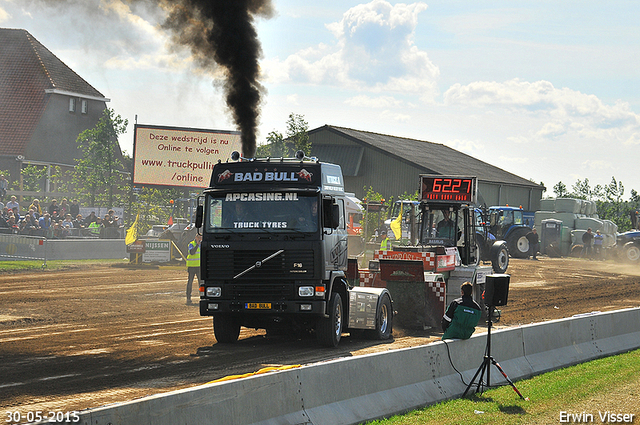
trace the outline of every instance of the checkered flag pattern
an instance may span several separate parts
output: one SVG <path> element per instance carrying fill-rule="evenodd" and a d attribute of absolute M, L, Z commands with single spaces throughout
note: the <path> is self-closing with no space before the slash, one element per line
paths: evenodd
<path fill-rule="evenodd" d="M 394 259 L 417 260 L 422 260 L 424 265 L 424 271 L 436 271 L 436 254 L 432 252 L 404 252 L 394 251 L 378 250 L 380 251 L 375 251 L 373 256 L 374 260 L 385 259 Z"/>
<path fill-rule="evenodd" d="M 445 301 L 446 287 L 446 286 L 445 282 L 428 282 L 428 285 L 435 295 L 437 297 L 438 301 L 443 302 Z"/>

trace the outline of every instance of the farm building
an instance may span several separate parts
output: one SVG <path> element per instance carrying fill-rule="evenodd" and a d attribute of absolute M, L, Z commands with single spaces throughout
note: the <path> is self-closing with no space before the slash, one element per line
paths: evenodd
<path fill-rule="evenodd" d="M 309 138 L 312 145 L 312 155 L 323 161 L 341 164 L 345 180 L 345 189 L 360 198 L 364 196 L 366 189 L 370 187 L 387 198 L 392 196 L 396 198 L 404 193 L 413 194 L 418 190 L 419 174 L 426 174 L 476 176 L 478 180 L 478 198 L 480 203 L 486 206 L 501 205 L 522 206 L 524 210 L 535 211 L 539 209 L 544 187 L 540 185 L 472 157 L 441 144 L 327 125 L 309 131 Z"/>
<path fill-rule="evenodd" d="M 47 167 L 58 166 L 64 171 L 76 165 L 75 159 L 82 157 L 75 140 L 82 131 L 95 127 L 106 108 L 107 98 L 65 64 L 26 30 L 0 28 L 0 114 L 0 169 L 9 172 L 11 181 L 17 181 L 20 176 L 20 169 L 27 165 Z M 41 189 L 47 192 L 56 190 L 46 181 Z M 119 149 L 116 155 L 121 156 Z"/>

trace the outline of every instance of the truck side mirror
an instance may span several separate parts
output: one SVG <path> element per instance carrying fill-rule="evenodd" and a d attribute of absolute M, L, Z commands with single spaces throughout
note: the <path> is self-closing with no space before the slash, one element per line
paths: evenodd
<path fill-rule="evenodd" d="M 336 229 L 339 227 L 340 219 L 340 212 L 338 204 L 334 204 L 332 199 L 323 199 L 323 227 L 327 228 Z"/>
<path fill-rule="evenodd" d="M 198 229 L 202 227 L 203 219 L 203 205 L 198 205 L 196 209 L 195 226 Z"/>
<path fill-rule="evenodd" d="M 336 230 L 339 226 L 340 222 L 340 209 L 338 204 L 332 204 L 331 213 L 332 211 L 332 219 L 331 228 Z"/>

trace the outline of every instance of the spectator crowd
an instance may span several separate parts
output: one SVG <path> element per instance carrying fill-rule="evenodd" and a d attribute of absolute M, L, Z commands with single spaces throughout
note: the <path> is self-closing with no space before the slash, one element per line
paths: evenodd
<path fill-rule="evenodd" d="M 32 236 L 43 236 L 48 238 L 57 239 L 71 237 L 116 238 L 120 237 L 122 225 L 112 208 L 102 218 L 92 212 L 84 218 L 80 213 L 80 206 L 76 198 L 69 204 L 67 199 L 62 199 L 60 203 L 54 198 L 47 207 L 42 206 L 38 199 L 34 199 L 26 209 L 22 208 L 13 194 L 8 201 L 4 204 L 4 196 L 0 196 L 0 233 L 18 234 Z"/>

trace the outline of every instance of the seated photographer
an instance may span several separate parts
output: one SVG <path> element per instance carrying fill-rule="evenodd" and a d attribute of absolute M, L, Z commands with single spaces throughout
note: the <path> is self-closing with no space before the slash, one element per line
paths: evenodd
<path fill-rule="evenodd" d="M 461 286 L 461 293 L 462 297 L 454 300 L 448 307 L 442 319 L 442 328 L 444 332 L 442 339 L 468 339 L 473 334 L 481 316 L 481 307 L 472 299 L 473 285 L 469 282 L 464 282 Z"/>

